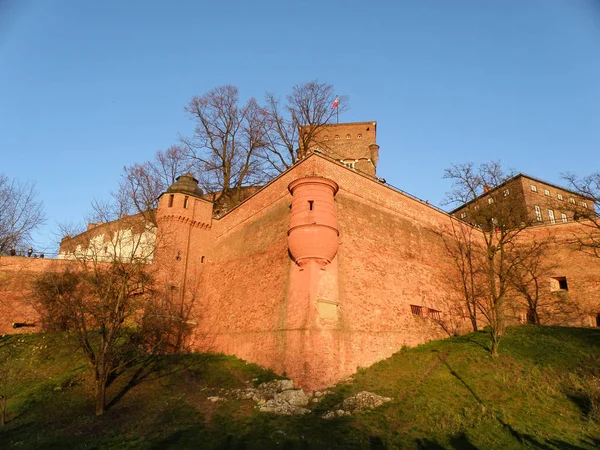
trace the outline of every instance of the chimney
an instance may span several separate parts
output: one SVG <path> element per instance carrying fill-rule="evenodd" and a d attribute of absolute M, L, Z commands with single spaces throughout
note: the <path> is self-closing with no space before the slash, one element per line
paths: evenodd
<path fill-rule="evenodd" d="M 483 190 L 484 188 L 484 193 L 487 193 L 492 190 L 492 187 L 488 185 L 484 185 Z"/>

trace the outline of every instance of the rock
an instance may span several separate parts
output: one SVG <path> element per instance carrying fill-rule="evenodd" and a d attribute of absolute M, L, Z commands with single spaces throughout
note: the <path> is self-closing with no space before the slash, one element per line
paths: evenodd
<path fill-rule="evenodd" d="M 286 402 L 291 405 L 298 406 L 306 406 L 309 402 L 309 398 L 302 389 L 295 389 L 293 390 L 287 390 L 280 393 L 276 394 L 275 399 L 278 402 Z"/>
<path fill-rule="evenodd" d="M 340 404 L 339 404 L 332 410 L 325 414 L 322 418 L 330 419 L 334 417 L 342 417 L 340 416 L 355 414 L 376 408 L 387 402 L 392 400 L 389 398 L 380 396 L 376 394 L 365 391 L 362 391 L 346 399 Z"/>
<path fill-rule="evenodd" d="M 222 402 L 226 402 L 227 400 L 226 398 L 215 396 L 207 397 L 207 399 L 213 403 Z"/>
<path fill-rule="evenodd" d="M 278 401 L 273 399 L 268 401 L 258 409 L 262 412 L 268 412 L 277 414 L 282 415 L 290 416 L 295 415 L 303 415 L 311 412 L 310 410 L 302 407 L 290 404 L 284 401 Z"/>

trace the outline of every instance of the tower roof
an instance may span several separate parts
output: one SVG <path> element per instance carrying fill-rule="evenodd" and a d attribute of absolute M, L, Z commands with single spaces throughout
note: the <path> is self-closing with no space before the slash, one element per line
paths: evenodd
<path fill-rule="evenodd" d="M 177 177 L 175 182 L 167 189 L 166 193 L 181 193 L 191 195 L 197 197 L 202 197 L 203 193 L 202 189 L 198 185 L 198 181 L 191 173 L 187 173 L 178 177 Z"/>

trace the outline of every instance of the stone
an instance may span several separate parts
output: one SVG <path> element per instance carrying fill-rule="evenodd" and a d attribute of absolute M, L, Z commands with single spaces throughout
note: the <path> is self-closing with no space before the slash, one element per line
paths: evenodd
<path fill-rule="evenodd" d="M 365 391 L 361 391 L 353 396 L 347 398 L 342 403 L 337 405 L 330 411 L 323 415 L 323 418 L 328 419 L 359 413 L 377 408 L 387 402 L 389 402 L 393 399 L 387 397 L 383 397 L 373 393 Z"/>
<path fill-rule="evenodd" d="M 309 401 L 309 397 L 305 394 L 303 390 L 299 389 L 292 390 L 287 390 L 277 394 L 276 393 L 275 400 L 279 402 L 286 402 L 291 405 L 298 406 L 304 406 L 308 405 Z"/>

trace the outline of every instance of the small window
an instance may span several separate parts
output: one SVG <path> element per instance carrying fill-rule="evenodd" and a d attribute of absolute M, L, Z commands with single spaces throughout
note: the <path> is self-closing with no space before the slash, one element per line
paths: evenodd
<path fill-rule="evenodd" d="M 410 305 L 412 314 L 415 315 L 423 317 L 424 315 L 422 306 L 414 305 Z"/>
<path fill-rule="evenodd" d="M 576 203 L 574 198 L 570 197 L 572 198 L 569 198 L 569 202 L 572 204 L 575 204 Z"/>
<path fill-rule="evenodd" d="M 314 201 L 312 200 L 310 200 L 308 201 L 309 205 L 309 210 L 312 211 L 313 209 L 313 205 Z"/>
<path fill-rule="evenodd" d="M 568 291 L 568 287 L 567 278 L 565 277 L 554 277 L 552 278 L 551 279 L 551 291 L 555 292 L 556 291 Z"/>
<path fill-rule="evenodd" d="M 342 161 L 343 165 L 346 167 L 353 169 L 355 169 L 355 161 Z"/>
<path fill-rule="evenodd" d="M 541 222 L 543 221 L 540 207 L 538 205 L 534 205 L 534 210 L 536 218 L 536 221 Z"/>
<path fill-rule="evenodd" d="M 491 197 L 489 198 L 488 199 L 488 204 L 492 204 L 494 203 L 494 199 Z"/>
<path fill-rule="evenodd" d="M 183 205 L 184 209 L 187 209 L 189 205 L 189 196 L 185 196 Z"/>
<path fill-rule="evenodd" d="M 329 140 L 329 137 L 328 136 L 324 136 L 324 140 L 327 141 Z"/>
<path fill-rule="evenodd" d="M 587 206 L 587 202 L 582 202 L 582 206 L 585 208 L 589 207 Z"/>
<path fill-rule="evenodd" d="M 339 139 L 339 135 L 335 135 L 335 139 L 338 140 Z"/>
<path fill-rule="evenodd" d="M 505 189 L 503 192 L 503 196 L 506 197 L 510 194 L 510 193 L 509 189 Z"/>
<path fill-rule="evenodd" d="M 474 208 L 475 210 L 479 210 L 480 206 L 479 205 L 475 205 Z"/>
<path fill-rule="evenodd" d="M 548 210 L 548 214 L 550 221 L 551 224 L 555 224 L 555 218 L 553 210 Z"/>
<path fill-rule="evenodd" d="M 359 139 L 361 139 L 362 138 L 362 134 L 358 134 L 357 137 Z"/>
<path fill-rule="evenodd" d="M 173 206 L 174 198 L 174 194 L 170 194 L 169 198 L 168 207 L 172 207 Z"/>
<path fill-rule="evenodd" d="M 463 219 L 467 217 L 467 212 L 463 212 L 460 214 L 460 218 Z"/>
<path fill-rule="evenodd" d="M 348 133 L 346 136 L 346 139 L 350 139 L 351 137 L 350 133 L 349 135 Z"/>
<path fill-rule="evenodd" d="M 561 219 L 563 223 L 567 223 L 568 219 L 567 220 L 567 215 L 565 213 L 561 213 Z"/>
<path fill-rule="evenodd" d="M 531 191 L 533 192 L 537 192 L 537 189 L 535 185 L 531 185 Z"/>
<path fill-rule="evenodd" d="M 562 194 L 558 193 L 557 196 L 558 200 L 559 200 L 563 201 L 563 197 Z"/>
<path fill-rule="evenodd" d="M 441 320 L 441 311 L 429 308 L 428 309 L 428 316 L 433 319 L 439 321 Z"/>
<path fill-rule="evenodd" d="M 550 196 L 550 191 L 548 190 L 544 190 L 544 195 L 546 196 Z"/>

